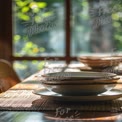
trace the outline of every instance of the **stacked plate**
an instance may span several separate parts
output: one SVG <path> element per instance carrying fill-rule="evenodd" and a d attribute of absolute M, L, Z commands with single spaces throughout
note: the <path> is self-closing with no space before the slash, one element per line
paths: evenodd
<path fill-rule="evenodd" d="M 35 90 L 34 93 L 40 95 L 41 95 L 42 98 L 49 98 L 54 100 L 73 101 L 97 101 L 108 100 L 112 100 L 117 98 L 122 97 L 122 93 L 121 93 L 117 91 L 113 91 L 113 89 L 117 84 L 117 82 L 119 79 L 120 78 L 115 75 L 117 74 L 102 72 L 103 73 L 99 72 L 58 72 L 54 73 L 50 73 L 43 75 L 44 79 L 45 80 L 41 81 L 42 85 L 47 89 L 43 90 Z M 109 93 L 111 92 L 112 94 Z"/>
<path fill-rule="evenodd" d="M 92 68 L 94 71 L 96 68 L 96 71 L 100 71 L 106 68 L 110 67 L 114 67 L 119 65 L 122 60 L 122 57 L 108 56 L 103 56 L 105 57 L 101 56 L 81 56 L 83 57 L 79 57 L 78 60 L 82 63 L 83 63 L 88 66 Z"/>
<path fill-rule="evenodd" d="M 50 73 L 42 76 L 46 79 L 43 81 L 42 82 L 43 86 L 49 90 L 50 91 L 64 95 L 94 95 L 102 93 L 112 89 L 117 84 L 117 80 L 120 79 L 115 75 L 117 74 L 110 73 L 88 72 L 59 72 L 55 73 Z"/>

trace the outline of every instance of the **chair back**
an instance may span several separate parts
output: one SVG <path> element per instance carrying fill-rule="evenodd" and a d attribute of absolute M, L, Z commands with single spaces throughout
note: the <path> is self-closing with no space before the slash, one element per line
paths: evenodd
<path fill-rule="evenodd" d="M 0 60 L 0 92 L 3 92 L 7 90 L 18 83 L 21 82 L 21 81 L 15 71 L 12 66 L 8 61 L 1 59 Z"/>

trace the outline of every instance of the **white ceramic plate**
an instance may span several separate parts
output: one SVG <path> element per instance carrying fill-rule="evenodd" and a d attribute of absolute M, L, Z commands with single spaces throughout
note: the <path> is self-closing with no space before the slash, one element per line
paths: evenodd
<path fill-rule="evenodd" d="M 122 97 L 122 91 L 118 90 L 113 90 L 105 92 L 105 93 L 94 96 L 63 96 L 60 94 L 56 94 L 58 93 L 51 92 L 45 89 L 46 90 L 34 90 L 33 93 L 37 95 L 40 95 L 41 97 L 41 98 L 53 100 L 62 101 L 74 101 L 72 102 L 81 101 L 107 101 L 114 100 L 118 98 Z"/>
<path fill-rule="evenodd" d="M 108 78 L 116 76 L 117 75 L 113 73 L 101 72 L 92 72 L 84 71 L 80 72 L 63 72 L 49 73 L 42 76 L 46 78 L 46 80 L 53 80 L 68 79 L 94 79 L 98 78 L 96 79 L 101 78 Z"/>
<path fill-rule="evenodd" d="M 111 78 L 108 77 L 108 80 L 107 78 L 101 79 L 103 78 L 99 79 L 75 79 L 77 80 L 73 79 L 69 79 L 57 80 L 41 80 L 42 85 L 43 83 L 46 84 L 53 85 L 57 85 L 55 84 L 60 85 L 69 84 L 69 85 L 73 84 L 77 85 L 80 84 L 78 85 L 83 84 L 96 84 L 111 83 L 117 83 L 120 78 L 119 77 L 115 77 Z"/>

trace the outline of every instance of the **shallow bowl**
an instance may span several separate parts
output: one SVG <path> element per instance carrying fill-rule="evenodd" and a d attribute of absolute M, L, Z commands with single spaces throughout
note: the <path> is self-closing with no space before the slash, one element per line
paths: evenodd
<path fill-rule="evenodd" d="M 70 96 L 77 95 L 75 96 L 80 95 L 96 95 L 107 91 L 110 90 L 115 87 L 117 83 L 101 84 L 84 84 L 78 85 L 80 84 L 76 85 L 77 84 L 69 85 L 70 84 L 66 85 L 57 85 L 59 84 L 52 85 L 43 83 L 42 85 L 47 89 L 50 91 L 64 95 L 72 95 Z"/>
<path fill-rule="evenodd" d="M 97 58 L 91 58 L 87 57 L 89 58 L 85 57 L 81 57 L 77 59 L 80 61 L 80 62 L 85 64 L 93 68 L 96 67 L 102 68 L 103 67 L 117 66 L 119 65 L 122 60 L 122 58 L 120 57 L 111 57 Z"/>

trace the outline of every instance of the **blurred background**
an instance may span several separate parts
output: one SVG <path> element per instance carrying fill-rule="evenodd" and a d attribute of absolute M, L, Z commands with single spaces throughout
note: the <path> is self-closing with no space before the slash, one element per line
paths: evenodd
<path fill-rule="evenodd" d="M 77 60 L 77 58 L 79 55 L 99 53 L 107 53 L 111 54 L 117 53 L 121 53 L 122 47 L 122 0 L 61 0 L 9 0 L 7 1 L 1 0 L 1 4 L 0 6 L 1 10 L 0 15 L 0 58 L 4 58 L 12 63 L 14 68 L 18 74 L 21 79 L 23 79 L 40 70 L 45 66 L 47 62 L 50 63 L 70 63 Z"/>

